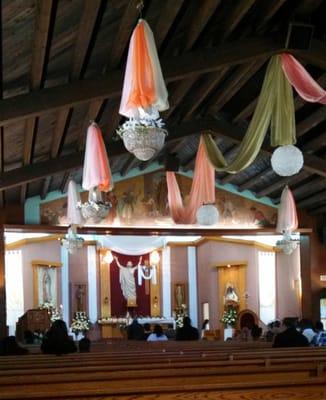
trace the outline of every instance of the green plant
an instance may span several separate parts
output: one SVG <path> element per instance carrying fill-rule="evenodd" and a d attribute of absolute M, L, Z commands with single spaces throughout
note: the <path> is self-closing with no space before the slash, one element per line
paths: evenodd
<path fill-rule="evenodd" d="M 225 325 L 229 325 L 234 326 L 236 322 L 237 318 L 237 311 L 233 308 L 229 308 L 229 309 L 224 311 L 223 314 L 223 315 L 220 321 L 221 322 Z"/>

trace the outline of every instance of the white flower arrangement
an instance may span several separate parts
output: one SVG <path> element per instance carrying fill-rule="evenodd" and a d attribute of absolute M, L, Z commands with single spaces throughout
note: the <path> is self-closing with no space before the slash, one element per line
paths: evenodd
<path fill-rule="evenodd" d="M 237 318 L 237 311 L 233 308 L 231 308 L 223 312 L 223 315 L 220 321 L 221 322 L 225 325 L 229 325 L 234 326 L 236 322 Z"/>
<path fill-rule="evenodd" d="M 138 133 L 142 133 L 147 134 L 153 128 L 157 128 L 164 129 L 165 125 L 165 124 L 161 118 L 154 119 L 152 118 L 146 118 L 144 117 L 139 119 L 131 118 L 129 119 L 119 127 L 116 131 L 119 136 L 122 137 L 126 131 L 133 130 L 137 130 Z"/>
<path fill-rule="evenodd" d="M 51 322 L 53 323 L 55 320 L 62 319 L 61 310 L 59 311 L 52 303 L 48 302 L 45 302 L 39 306 L 39 309 L 46 309 L 48 312 Z"/>
<path fill-rule="evenodd" d="M 73 320 L 72 319 L 71 327 L 71 331 L 76 334 L 87 331 L 90 329 L 90 321 L 88 318 L 88 317 L 84 311 L 77 311 Z"/>

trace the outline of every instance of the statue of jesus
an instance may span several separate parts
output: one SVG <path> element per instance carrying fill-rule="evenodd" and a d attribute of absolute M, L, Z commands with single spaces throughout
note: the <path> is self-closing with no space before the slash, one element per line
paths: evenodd
<path fill-rule="evenodd" d="M 116 263 L 120 270 L 119 279 L 122 292 L 125 299 L 127 300 L 128 304 L 136 304 L 136 286 L 134 274 L 135 271 L 141 263 L 142 259 L 141 256 L 139 260 L 138 265 L 134 266 L 131 261 L 128 261 L 126 267 L 120 264 L 116 255 L 114 258 Z"/>

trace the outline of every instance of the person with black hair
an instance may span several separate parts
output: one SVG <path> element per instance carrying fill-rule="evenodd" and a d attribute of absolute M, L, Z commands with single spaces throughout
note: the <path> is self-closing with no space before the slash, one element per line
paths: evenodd
<path fill-rule="evenodd" d="M 262 334 L 262 328 L 260 327 L 256 324 L 254 324 L 251 330 L 251 336 L 254 341 L 258 341 L 260 338 Z"/>
<path fill-rule="evenodd" d="M 176 340 L 184 341 L 185 340 L 198 340 L 199 338 L 199 333 L 197 328 L 196 328 L 191 325 L 191 320 L 190 318 L 186 316 L 183 320 L 183 325 L 182 327 L 177 329 L 176 334 Z"/>
<path fill-rule="evenodd" d="M 148 336 L 147 341 L 166 341 L 168 340 L 167 336 L 163 333 L 163 330 L 161 326 L 157 324 L 154 327 L 153 333 L 152 333 Z"/>
<path fill-rule="evenodd" d="M 19 346 L 16 340 L 15 336 L 8 336 L 3 339 L 0 344 L 0 355 L 6 356 L 11 355 L 24 355 L 29 353 L 29 351 L 28 350 L 24 348 Z"/>
<path fill-rule="evenodd" d="M 91 342 L 87 337 L 83 337 L 85 338 L 80 339 L 78 343 L 79 351 L 80 353 L 89 352 L 90 352 Z"/>
<path fill-rule="evenodd" d="M 143 340 L 144 338 L 144 327 L 140 324 L 138 323 L 138 319 L 136 318 L 134 318 L 131 324 L 127 326 L 127 336 L 128 340 Z"/>
<path fill-rule="evenodd" d="M 296 323 L 295 319 L 291 318 L 284 318 L 283 323 L 286 329 L 282 332 L 276 335 L 274 341 L 273 346 L 274 348 L 285 347 L 305 347 L 310 345 L 307 339 L 304 335 L 297 331 L 296 327 Z"/>
<path fill-rule="evenodd" d="M 43 339 L 41 346 L 41 352 L 48 354 L 54 354 L 58 355 L 72 353 L 77 351 L 77 348 L 73 340 L 69 338 L 66 323 L 62 320 L 55 320 L 48 331 Z"/>
<path fill-rule="evenodd" d="M 144 340 L 147 340 L 149 336 L 150 336 L 152 332 L 151 327 L 149 323 L 145 323 L 143 326 L 144 330 Z"/>

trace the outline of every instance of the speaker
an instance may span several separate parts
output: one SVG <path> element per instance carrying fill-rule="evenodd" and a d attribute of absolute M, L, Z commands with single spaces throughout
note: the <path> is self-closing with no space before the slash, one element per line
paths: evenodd
<path fill-rule="evenodd" d="M 177 172 L 179 169 L 180 165 L 180 161 L 176 155 L 175 153 L 171 154 L 167 154 L 164 161 L 165 170 L 168 171 Z"/>
<path fill-rule="evenodd" d="M 288 28 L 285 46 L 286 48 L 291 49 L 306 50 L 310 49 L 312 39 L 314 30 L 314 26 L 313 25 L 295 22 L 290 23 Z"/>

